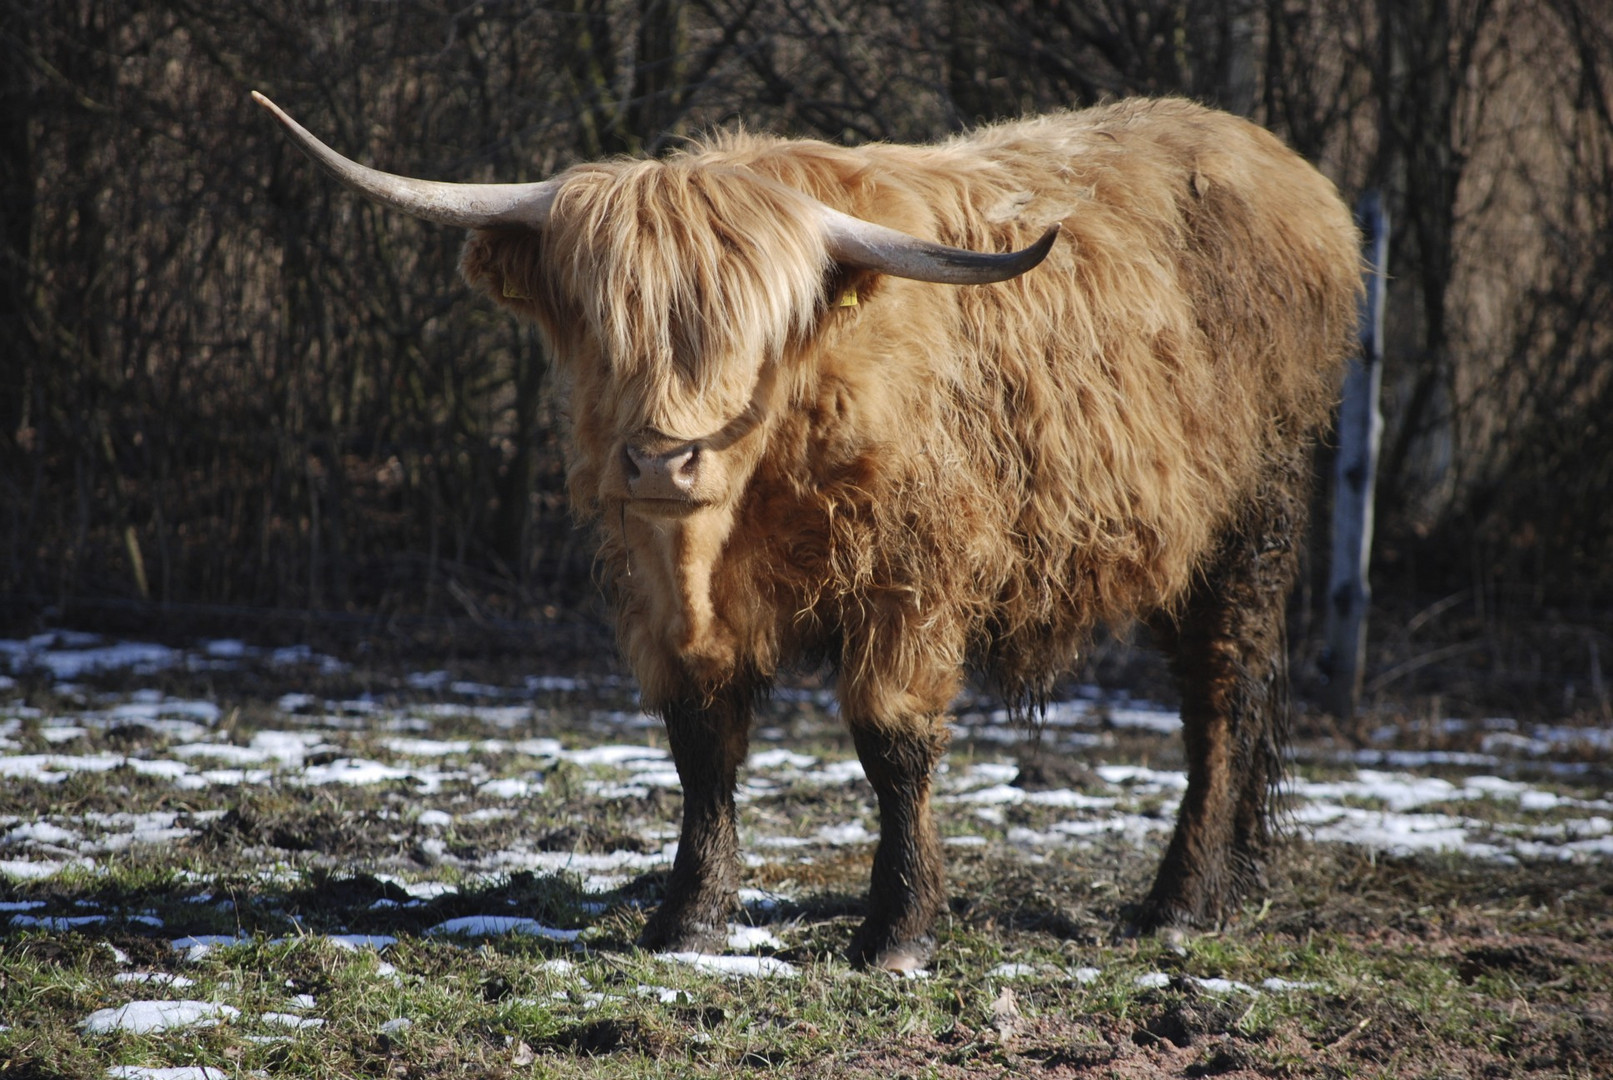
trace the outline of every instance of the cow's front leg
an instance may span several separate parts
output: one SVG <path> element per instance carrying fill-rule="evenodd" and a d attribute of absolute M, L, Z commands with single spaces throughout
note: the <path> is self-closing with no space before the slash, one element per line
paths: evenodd
<path fill-rule="evenodd" d="M 727 920 L 734 905 L 738 873 L 738 846 L 733 799 L 737 768 L 746 755 L 751 715 L 751 692 L 736 687 L 722 692 L 711 701 L 677 701 L 662 710 L 683 794 L 683 817 L 679 845 L 663 902 L 646 925 L 639 942 L 650 949 L 680 951 L 717 951 L 725 945 Z"/>
<path fill-rule="evenodd" d="M 873 863 L 866 918 L 849 952 L 853 963 L 894 971 L 916 970 L 927 964 L 934 951 L 933 925 L 946 903 L 944 863 L 930 805 L 932 775 L 949 739 L 944 715 L 934 714 L 883 722 L 851 720 L 851 730 L 862 765 L 878 799 L 881 832 Z"/>

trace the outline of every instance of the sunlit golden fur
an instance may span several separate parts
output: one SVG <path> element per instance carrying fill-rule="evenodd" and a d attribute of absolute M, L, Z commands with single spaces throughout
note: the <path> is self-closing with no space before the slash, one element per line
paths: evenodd
<path fill-rule="evenodd" d="M 745 679 L 761 686 L 783 662 L 828 658 L 839 665 L 846 711 L 883 723 L 943 711 L 970 665 L 986 671 L 1014 698 L 1036 697 L 1069 664 L 1095 625 L 1176 609 L 1219 537 L 1237 525 L 1241 508 L 1325 422 L 1354 332 L 1356 232 L 1332 185 L 1271 136 L 1246 122 L 1181 101 L 1132 102 L 995 126 L 933 146 L 868 145 L 854 149 L 740 133 L 717 136 L 665 161 L 609 161 L 568 172 L 544 233 L 484 229 L 470 240 L 463 266 L 470 281 L 546 329 L 570 395 L 570 494 L 579 516 L 596 521 L 622 643 L 652 706 Z M 844 271 L 831 264 L 804 194 L 855 216 L 958 247 L 994 252 L 1027 246 L 1053 221 L 1065 230 L 1043 267 L 999 285 L 953 287 Z M 625 502 L 617 472 L 625 441 L 647 433 L 708 443 L 718 482 L 688 513 L 661 517 Z"/>

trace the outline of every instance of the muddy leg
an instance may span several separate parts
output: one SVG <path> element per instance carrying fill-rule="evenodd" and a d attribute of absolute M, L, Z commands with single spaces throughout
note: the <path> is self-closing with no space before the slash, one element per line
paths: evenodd
<path fill-rule="evenodd" d="M 1171 926 L 1214 925 L 1231 913 L 1245 892 L 1261 886 L 1291 709 L 1288 692 L 1285 623 L 1287 597 L 1297 571 L 1297 550 L 1307 517 L 1308 465 L 1298 460 L 1272 476 L 1258 503 L 1223 542 L 1217 557 L 1176 623 L 1154 627 L 1172 657 L 1181 692 L 1189 785 L 1180 808 L 1176 830 L 1139 919 L 1139 929 L 1149 931 Z"/>
<path fill-rule="evenodd" d="M 853 963 L 896 971 L 915 970 L 926 965 L 934 951 L 933 924 L 946 902 L 944 863 L 930 805 L 931 777 L 950 737 L 943 717 L 914 717 L 903 726 L 852 722 L 852 734 L 861 761 L 879 802 L 881 835 L 873 863 L 866 918 L 849 951 Z"/>
<path fill-rule="evenodd" d="M 738 874 L 738 847 L 733 799 L 737 769 L 747 750 L 751 712 L 751 694 L 732 689 L 709 704 L 674 703 L 663 710 L 669 741 L 682 785 L 684 805 L 679 846 L 663 902 L 645 926 L 639 944 L 659 951 L 719 950 L 725 945 L 727 918 L 734 905 Z"/>

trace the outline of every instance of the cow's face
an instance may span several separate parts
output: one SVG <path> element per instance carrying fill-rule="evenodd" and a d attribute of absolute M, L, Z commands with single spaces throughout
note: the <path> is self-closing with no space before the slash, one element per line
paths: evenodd
<path fill-rule="evenodd" d="M 565 176 L 541 233 L 521 228 L 477 232 L 465 254 L 464 269 L 472 282 L 546 328 L 568 381 L 576 447 L 572 492 L 585 510 L 670 520 L 734 507 L 760 460 L 786 378 L 780 375 L 814 331 L 825 310 L 825 278 L 833 267 L 813 205 L 797 194 L 740 173 L 653 162 L 585 166 Z"/>

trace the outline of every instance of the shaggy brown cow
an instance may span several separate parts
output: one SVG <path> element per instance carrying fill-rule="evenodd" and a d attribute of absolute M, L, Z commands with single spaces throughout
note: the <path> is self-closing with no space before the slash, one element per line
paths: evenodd
<path fill-rule="evenodd" d="M 665 159 L 586 163 L 538 185 L 446 185 L 376 173 L 336 155 L 259 96 L 315 160 L 361 193 L 420 217 L 474 228 L 462 261 L 470 282 L 547 333 L 571 399 L 569 491 L 577 515 L 596 524 L 622 645 L 649 707 L 663 715 L 685 795 L 681 839 L 664 901 L 642 935 L 652 947 L 696 947 L 721 937 L 739 877 L 733 794 L 755 703 L 784 664 L 831 662 L 842 709 L 881 812 L 867 914 L 852 950 L 857 961 L 901 970 L 925 962 L 945 893 L 943 861 L 929 805 L 932 773 L 948 740 L 947 712 L 969 668 L 988 676 L 1012 702 L 1038 702 L 1099 625 L 1146 619 L 1171 653 L 1181 688 L 1190 780 L 1173 838 L 1143 909 L 1143 928 L 1215 922 L 1260 875 L 1288 716 L 1283 610 L 1307 513 L 1310 444 L 1326 421 L 1354 330 L 1358 237 L 1333 186 L 1271 135 L 1244 121 L 1179 100 L 1135 101 L 994 126 L 934 146 L 839 146 L 745 134 L 721 135 Z"/>

